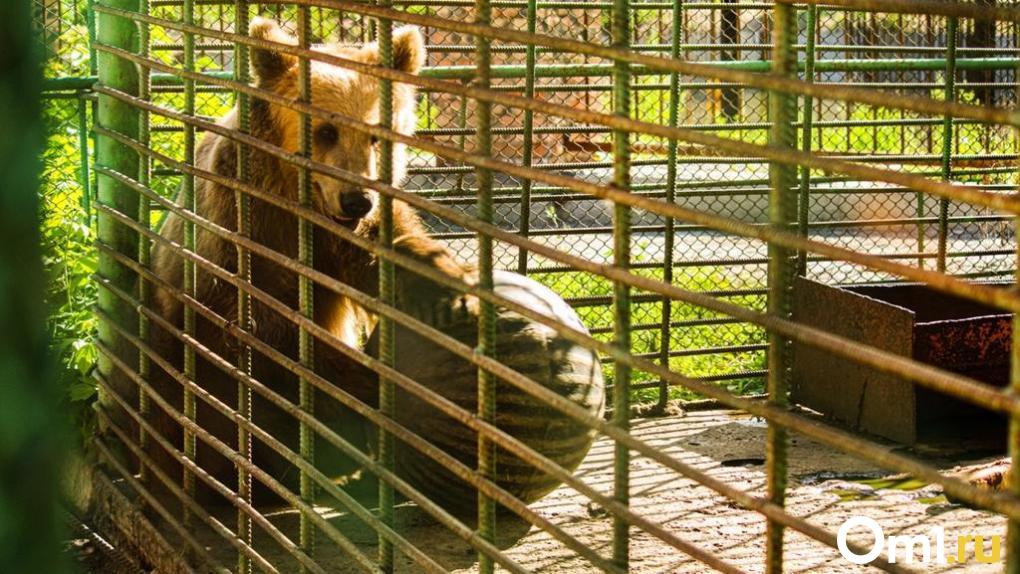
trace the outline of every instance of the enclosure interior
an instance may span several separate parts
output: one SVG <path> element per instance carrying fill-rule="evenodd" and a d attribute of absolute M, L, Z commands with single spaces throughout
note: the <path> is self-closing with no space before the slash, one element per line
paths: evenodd
<path fill-rule="evenodd" d="M 982 284 L 1011 279 L 1016 271 L 1014 217 L 1018 136 L 1005 111 L 1016 106 L 1017 19 L 974 19 L 975 12 L 898 13 L 820 5 L 754 2 L 391 1 L 378 6 L 327 0 L 290 5 L 241 2 L 151 0 L 142 3 L 140 46 L 110 46 L 102 30 L 121 26 L 132 2 L 97 2 L 93 19 L 84 0 L 37 0 L 40 37 L 50 51 L 47 113 L 50 129 L 43 217 L 70 231 L 47 239 L 62 249 L 87 251 L 98 218 L 112 226 L 160 230 L 170 200 L 198 176 L 186 172 L 204 130 L 193 122 L 219 119 L 236 106 L 251 75 L 239 66 L 253 47 L 234 35 L 257 13 L 279 22 L 304 43 L 360 45 L 407 21 L 420 26 L 428 47 L 404 190 L 429 202 L 418 207 L 428 230 L 465 263 L 522 273 L 549 287 L 575 309 L 592 335 L 585 345 L 599 351 L 606 386 L 608 423 L 596 424 L 597 444 L 573 479 L 535 507 L 495 526 L 455 525 L 398 498 L 396 516 L 381 505 L 382 527 L 312 488 L 294 494 L 306 506 L 270 519 L 235 496 L 238 521 L 190 509 L 186 477 L 181 502 L 146 510 L 155 520 L 187 526 L 163 529 L 172 540 L 185 540 L 189 558 L 238 569 L 344 571 L 392 562 L 408 571 L 493 567 L 514 571 L 634 570 L 755 571 L 782 558 L 784 527 L 791 560 L 823 569 L 837 559 L 831 532 L 838 523 L 806 516 L 823 499 L 793 498 L 791 514 L 782 511 L 787 487 L 798 493 L 810 468 L 780 446 L 817 443 L 863 461 L 847 468 L 907 472 L 1002 514 L 1018 516 L 1015 499 L 975 491 L 944 476 L 945 463 L 923 462 L 786 406 L 789 341 L 816 339 L 790 319 L 789 278 L 796 274 L 831 285 L 862 286 L 911 280 L 1010 313 L 1020 307 L 1015 293 Z M 891 367 L 922 389 L 1016 417 L 1016 401 L 980 382 L 922 367 L 908 360 Z M 700 453 L 696 429 L 725 441 L 718 419 L 685 428 L 675 416 L 678 406 L 704 400 L 759 417 L 760 424 L 740 415 L 737 430 L 759 429 L 730 453 Z M 129 97 L 123 87 L 96 86 L 97 57 L 140 65 L 142 81 Z M 116 128 L 94 125 L 105 97 L 136 109 L 142 129 L 118 139 Z M 741 543 L 714 543 L 727 529 L 710 516 L 729 501 L 761 511 L 758 498 L 771 502 L 765 516 L 742 510 Z M 137 154 L 138 173 L 121 173 L 97 158 L 91 132 Z M 428 519 L 480 554 L 477 564 L 428 547 Z M 133 188 L 141 207 L 127 214 L 97 196 L 97 181 Z M 856 362 L 889 364 L 887 355 L 843 339 L 821 349 Z M 771 92 L 761 78 L 783 76 L 814 87 Z M 135 488 L 154 478 L 136 467 L 110 472 Z M 94 298 L 96 286 L 67 285 L 67 301 Z M 138 374 L 161 367 L 142 352 Z M 112 292 L 111 299 L 139 303 L 139 293 Z M 492 25 L 485 35 L 472 35 L 466 23 Z M 881 99 L 895 93 L 932 106 Z M 512 543 L 529 536 L 529 552 L 515 551 Z M 142 249 L 126 256 L 147 266 Z M 704 525 L 706 532 L 691 534 L 688 521 Z M 493 239 L 488 223 L 507 233 Z M 530 524 L 513 536 L 518 518 Z M 681 479 L 690 489 L 667 489 Z M 118 327 L 137 334 L 138 323 Z M 867 103 L 859 93 L 881 94 Z"/>

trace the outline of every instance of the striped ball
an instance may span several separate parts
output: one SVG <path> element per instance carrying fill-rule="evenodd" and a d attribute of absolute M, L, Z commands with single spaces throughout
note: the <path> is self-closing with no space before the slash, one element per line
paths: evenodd
<path fill-rule="evenodd" d="M 496 360 L 584 408 L 590 414 L 601 417 L 605 407 L 604 383 L 597 353 L 564 339 L 550 328 L 503 308 L 497 308 Z M 573 419 L 509 383 L 497 381 L 495 425 L 569 471 L 575 470 L 587 453 L 596 434 Z M 478 374 L 477 367 L 419 336 L 398 327 L 396 339 L 395 368 L 472 413 L 477 411 Z M 395 410 L 398 421 L 474 470 L 477 463 L 477 433 L 403 390 L 398 390 Z M 398 440 L 396 451 L 398 473 L 432 499 L 456 514 L 470 514 L 476 507 L 476 490 L 446 468 Z M 494 273 L 495 293 L 584 333 L 588 331 L 572 308 L 551 290 L 529 278 L 506 272 Z M 556 488 L 561 482 L 502 448 L 497 448 L 495 483 L 525 503 L 534 502 Z M 477 345 L 477 317 L 442 326 L 444 332 L 473 348 Z"/>

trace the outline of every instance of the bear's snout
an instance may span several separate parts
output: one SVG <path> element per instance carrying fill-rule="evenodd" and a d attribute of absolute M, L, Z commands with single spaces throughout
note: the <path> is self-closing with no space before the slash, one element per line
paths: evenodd
<path fill-rule="evenodd" d="M 341 194 L 341 208 L 345 218 L 354 219 L 360 219 L 366 216 L 372 210 L 373 204 L 372 197 L 368 192 L 362 191 L 346 192 Z"/>

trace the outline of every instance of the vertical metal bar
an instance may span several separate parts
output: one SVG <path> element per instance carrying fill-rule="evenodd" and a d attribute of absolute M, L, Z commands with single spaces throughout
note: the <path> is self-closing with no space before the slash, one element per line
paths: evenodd
<path fill-rule="evenodd" d="M 381 316 L 379 327 L 379 360 L 388 366 L 395 366 L 395 336 L 393 319 Z M 392 248 L 394 236 L 392 196 L 380 194 L 380 219 L 379 242 L 385 248 Z M 380 261 L 379 278 L 379 296 L 382 303 L 391 306 L 395 305 L 395 270 L 392 262 L 384 258 Z M 379 19 L 378 38 L 381 64 L 388 68 L 393 68 L 392 31 L 392 21 L 388 19 Z M 394 521 L 394 489 L 388 481 L 379 480 L 379 510 L 381 522 L 392 528 Z M 380 78 L 380 125 L 389 129 L 393 124 L 393 98 L 392 81 Z M 379 408 L 382 415 L 393 418 L 395 414 L 395 383 L 388 378 L 380 377 Z M 395 469 L 394 439 L 390 433 L 380 429 L 378 441 L 378 458 L 381 465 L 388 470 Z M 383 139 L 381 143 L 379 180 L 388 184 L 393 184 L 393 141 Z M 378 538 L 379 547 L 378 558 L 380 568 L 387 573 L 394 570 L 394 546 L 380 531 Z M 392 4 L 391 0 L 378 0 L 378 5 L 389 8 Z"/>
<path fill-rule="evenodd" d="M 1007 483 L 1012 494 L 1020 494 L 1020 416 L 1015 415 L 1010 417 L 1007 437 L 1011 464 Z M 1007 574 L 1020 574 L 1020 520 L 1007 520 L 1006 563 L 1004 571 Z M 1012 330 L 1010 373 L 1010 386 L 1012 393 L 1020 392 L 1020 315 L 1014 315 Z M 1015 259 L 1014 281 L 1020 283 L 1020 216 L 1013 218 Z M 1020 98 L 1020 69 L 1015 70 L 1015 97 Z M 1020 137 L 1020 125 L 1014 124 L 1013 129 L 1015 143 Z"/>
<path fill-rule="evenodd" d="M 99 126 L 132 138 L 138 138 L 140 133 L 140 115 L 136 108 L 115 98 L 100 93 L 96 109 L 96 122 Z M 138 69 L 134 64 L 107 53 L 99 53 L 98 78 L 101 84 L 136 96 L 139 88 Z M 97 228 L 98 240 L 117 252 L 131 258 L 138 257 L 138 234 L 102 211 L 98 215 Z M 138 173 L 140 164 L 138 154 L 126 146 L 109 137 L 99 136 L 96 140 L 96 164 L 121 173 Z M 97 24 L 97 38 L 103 43 L 136 53 L 139 45 L 138 30 L 133 21 L 105 14 L 99 17 Z M 101 175 L 97 179 L 97 201 L 122 213 L 138 214 L 139 196 L 134 190 L 110 177 Z M 128 292 L 134 287 L 135 274 L 104 251 L 99 251 L 97 274 L 114 286 Z M 103 313 L 124 325 L 131 324 L 134 314 L 130 305 L 108 290 L 98 289 L 97 307 Z M 101 321 L 98 326 L 98 340 L 110 348 L 117 349 L 129 348 L 114 328 Z M 101 0 L 102 4 L 109 7 L 137 12 L 139 8 L 139 0 Z M 116 366 L 101 353 L 97 368 L 103 377 L 115 376 Z M 119 410 L 113 398 L 100 396 L 101 404 L 109 410 Z"/>
<path fill-rule="evenodd" d="M 614 281 L 613 298 L 614 344 L 630 353 L 631 344 L 630 321 L 630 286 Z M 613 265 L 625 269 L 630 267 L 631 212 L 628 206 L 615 203 L 613 223 Z M 629 428 L 630 410 L 630 385 L 631 371 L 629 365 L 616 361 L 614 365 L 613 410 L 613 424 L 624 429 Z M 622 130 L 613 130 L 614 186 L 625 191 L 630 189 L 630 157 L 629 134 Z M 616 60 L 613 66 L 613 101 L 614 115 L 630 117 L 630 68 L 627 62 Z M 629 505 L 630 484 L 629 468 L 630 452 L 626 446 L 616 443 L 614 447 L 614 498 L 622 504 Z M 613 0 L 611 19 L 612 46 L 621 49 L 630 49 L 630 0 Z M 613 528 L 613 560 L 623 569 L 629 568 L 629 524 L 619 517 L 614 517 Z"/>
<path fill-rule="evenodd" d="M 946 65 L 944 83 L 944 99 L 954 103 L 956 99 L 955 79 L 956 73 L 956 63 L 958 19 L 950 16 L 947 20 L 946 33 Z M 943 179 L 949 181 L 952 177 L 952 164 L 954 132 L 954 127 L 952 115 L 948 114 L 944 117 L 943 126 L 942 154 L 941 163 L 941 174 Z M 940 273 L 946 271 L 946 265 L 949 200 L 940 198 L 939 203 L 938 234 L 937 269 Z"/>
<path fill-rule="evenodd" d="M 91 176 L 89 166 L 90 156 L 89 147 L 88 107 L 87 100 L 79 93 L 77 103 L 80 171 L 79 175 L 82 188 L 81 206 L 84 213 L 84 223 L 90 226 L 92 209 L 91 194 Z"/>
<path fill-rule="evenodd" d="M 97 65 L 96 40 L 96 23 L 95 14 L 93 7 L 95 0 L 88 0 L 87 7 L 86 22 L 88 34 L 89 48 L 89 70 L 91 75 L 96 75 L 98 69 Z"/>
<path fill-rule="evenodd" d="M 478 415 L 483 421 L 494 424 L 496 415 L 497 378 L 486 370 L 478 368 Z M 484 300 L 481 304 L 478 328 L 478 349 L 482 354 L 492 357 L 496 356 L 496 314 L 494 305 Z M 491 156 L 491 103 L 476 100 L 476 155 Z M 479 219 L 489 223 L 493 221 L 492 175 L 491 170 L 479 168 L 475 171 L 478 182 L 477 210 Z M 478 259 L 479 285 L 486 290 L 493 290 L 493 242 L 491 237 L 478 233 Z M 485 540 L 494 542 L 496 535 L 496 505 L 492 499 L 480 492 L 477 496 L 478 533 Z M 496 478 L 496 447 L 490 440 L 479 433 L 477 439 L 478 471 L 481 476 L 494 482 Z M 476 85 L 483 88 L 490 87 L 491 59 L 490 39 L 476 35 Z M 476 23 L 486 25 L 491 24 L 491 6 L 489 0 L 475 0 Z M 494 571 L 494 560 L 479 552 L 479 573 L 490 574 Z"/>
<path fill-rule="evenodd" d="M 235 201 L 238 233 L 244 237 L 251 237 L 251 199 L 243 192 L 235 191 Z M 250 81 L 250 51 L 248 46 L 237 44 L 234 53 L 234 75 L 237 82 L 247 85 Z M 250 332 L 252 323 L 251 297 L 245 290 L 237 289 L 237 322 L 240 329 Z M 237 142 L 237 177 L 239 182 L 248 183 L 251 179 L 251 149 L 245 144 Z M 240 91 L 237 96 L 238 131 L 247 134 L 251 133 L 250 96 Z M 248 421 L 252 421 L 252 390 L 240 380 L 237 386 L 237 413 Z M 252 520 L 247 514 L 238 508 L 236 518 L 237 536 L 248 546 L 252 545 L 253 535 Z M 239 33 L 246 33 L 249 27 L 250 9 L 248 0 L 235 0 L 235 30 Z M 251 256 L 248 250 L 237 245 L 237 276 L 243 281 L 252 282 Z M 250 504 L 252 500 L 252 480 L 250 474 L 243 466 L 238 466 L 238 497 Z M 238 425 L 238 452 L 248 460 L 252 460 L 252 444 L 250 434 L 243 425 Z M 252 352 L 250 346 L 242 344 L 238 350 L 237 367 L 250 376 L 252 367 Z M 246 574 L 252 571 L 252 565 L 246 553 L 238 552 L 238 573 Z"/>
<path fill-rule="evenodd" d="M 194 213 L 196 209 L 195 192 L 195 176 L 187 174 L 183 174 L 183 208 Z M 195 156 L 195 130 L 191 124 L 185 123 L 184 128 L 184 162 L 194 166 Z M 195 297 L 197 288 L 195 263 L 190 259 L 184 259 L 184 291 L 191 297 Z M 195 71 L 195 39 L 193 33 L 184 33 L 184 68 L 188 71 Z M 184 79 L 184 113 L 190 116 L 195 115 L 195 81 L 190 79 Z M 183 393 L 183 415 L 195 421 L 197 404 L 193 392 L 186 388 Z M 185 376 L 194 381 L 196 374 L 195 350 L 186 344 L 184 351 Z M 191 461 L 196 459 L 196 435 L 192 432 L 184 430 L 184 453 Z M 195 251 L 195 224 L 187 219 L 184 224 L 184 240 L 185 248 L 190 251 Z M 192 337 L 195 333 L 195 312 L 189 305 L 184 307 L 184 331 Z M 195 19 L 194 0 L 183 0 L 183 21 L 191 26 Z M 183 471 L 184 490 L 192 497 L 195 492 L 195 477 L 186 467 Z M 190 522 L 191 514 L 190 509 L 185 506 L 185 519 Z"/>
<path fill-rule="evenodd" d="M 313 226 L 303 218 L 298 219 L 298 258 L 300 263 L 313 267 Z M 299 275 L 299 311 L 307 318 L 314 318 L 313 283 L 306 275 Z M 299 100 L 309 104 L 312 100 L 311 63 L 305 55 L 299 58 Z M 308 555 L 313 557 L 315 542 L 315 528 L 309 517 L 303 511 L 300 516 L 299 545 Z M 312 121 L 308 113 L 300 113 L 299 132 L 299 153 L 305 157 L 312 157 Z M 305 367 L 314 369 L 313 338 L 308 329 L 300 328 L 299 333 L 299 361 Z M 298 44 L 303 49 L 308 49 L 310 45 L 311 9 L 302 4 L 298 9 Z M 299 453 L 309 464 L 314 464 L 314 433 L 303 421 L 299 426 Z M 311 207 L 312 174 L 307 168 L 301 167 L 298 172 L 298 199 L 303 206 Z M 314 415 L 314 389 L 310 381 L 303 377 L 299 381 L 299 407 L 307 413 Z M 300 493 L 302 501 L 314 506 L 315 486 L 309 474 L 301 470 L 300 475 Z"/>
<path fill-rule="evenodd" d="M 791 289 L 793 277 L 797 268 L 796 252 L 769 243 L 768 280 L 768 311 L 770 315 L 786 318 L 790 316 Z M 771 225 L 789 232 L 797 215 L 795 190 L 797 171 L 795 167 L 772 163 L 770 169 L 769 219 Z M 797 58 L 795 48 L 797 25 L 795 8 L 786 4 L 777 4 L 774 11 L 774 28 L 773 73 L 794 77 L 797 69 Z M 784 428 L 770 422 L 767 431 L 766 455 L 767 473 L 767 493 L 771 502 L 780 506 L 784 504 L 787 479 L 787 456 L 788 436 Z M 767 389 L 769 403 L 782 407 L 788 406 L 790 341 L 771 332 L 769 336 Z M 785 93 L 770 91 L 770 144 L 794 149 L 797 143 L 794 123 L 796 115 L 797 98 Z M 766 529 L 766 573 L 777 574 L 783 572 L 783 548 L 784 528 L 778 523 L 769 519 Z"/>
<path fill-rule="evenodd" d="M 533 164 L 534 113 L 530 109 L 524 111 L 522 162 L 524 166 L 529 167 Z M 530 225 L 532 180 L 526 179 L 522 182 L 520 212 L 520 235 L 526 237 L 530 236 Z M 536 78 L 535 67 L 537 59 L 537 50 L 535 44 L 528 44 L 526 48 L 525 79 L 525 97 L 534 99 Z M 528 0 L 527 9 L 527 32 L 533 34 L 537 31 L 537 0 Z M 528 250 L 522 246 L 518 252 L 518 270 L 520 274 L 526 275 L 528 270 Z"/>
<path fill-rule="evenodd" d="M 805 58 L 805 81 L 814 82 L 817 16 L 818 6 L 810 3 L 807 7 Z M 810 184 L 811 170 L 806 167 L 800 167 L 800 182 L 798 202 L 798 225 L 800 236 L 808 237 L 808 226 L 810 215 Z M 814 108 L 814 101 L 812 96 L 806 95 L 803 100 L 801 145 L 803 151 L 811 153 L 813 147 L 812 136 Z M 799 250 L 797 257 L 797 273 L 802 276 L 807 274 L 807 251 Z"/>
<path fill-rule="evenodd" d="M 139 154 L 138 182 L 148 188 L 151 178 L 151 158 L 146 154 Z M 150 68 L 139 66 L 139 97 L 148 100 L 151 96 Z M 139 142 L 146 147 L 150 147 L 150 112 L 142 110 L 140 114 L 140 127 Z M 143 235 L 139 237 L 138 263 L 146 267 L 150 266 L 151 241 Z M 148 229 L 151 224 L 150 203 L 146 198 L 140 198 L 137 216 L 143 228 Z M 148 56 L 150 31 L 147 23 L 139 22 L 139 52 L 144 56 Z M 150 284 L 140 276 L 137 285 L 137 296 L 142 305 L 149 305 Z M 138 313 L 138 335 L 140 339 L 147 341 L 149 336 L 149 319 L 144 313 Z M 150 376 L 150 362 L 146 353 L 139 353 L 138 368 L 139 375 L 148 380 Z M 138 400 L 139 413 L 146 416 L 150 413 L 150 400 L 146 391 L 140 390 Z M 140 425 L 138 443 L 144 453 L 148 447 L 149 436 Z M 147 480 L 148 471 L 147 466 L 139 460 L 139 478 L 143 481 Z M 149 0 L 141 0 L 139 10 L 142 14 L 149 14 Z"/>
<path fill-rule="evenodd" d="M 671 340 L 672 299 L 664 297 L 661 303 L 660 350 L 660 362 L 664 367 L 669 368 Z M 663 282 L 672 285 L 674 272 L 675 219 L 666 217 L 664 237 Z M 678 142 L 673 138 L 667 142 L 667 173 L 665 195 L 666 203 L 674 203 L 676 194 Z M 673 59 L 680 59 L 683 40 L 683 0 L 674 0 L 672 10 L 672 28 L 670 54 Z M 680 74 L 673 72 L 670 76 L 669 99 L 670 104 L 668 122 L 670 127 L 679 126 L 680 104 Z M 658 390 L 658 410 L 664 414 L 668 401 L 668 385 L 665 378 L 660 378 Z"/>

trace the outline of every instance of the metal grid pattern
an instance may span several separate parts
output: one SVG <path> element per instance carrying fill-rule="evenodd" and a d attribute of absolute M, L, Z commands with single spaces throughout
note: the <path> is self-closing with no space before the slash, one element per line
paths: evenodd
<path fill-rule="evenodd" d="M 810 3 L 534 2 L 385 2 L 373 5 L 337 0 L 296 1 L 287 5 L 161 0 L 100 2 L 98 139 L 101 349 L 100 384 L 109 396 L 103 422 L 135 458 L 138 468 L 127 468 L 101 439 L 98 451 L 124 476 L 141 471 L 140 491 L 159 484 L 180 504 L 143 494 L 147 503 L 188 546 L 193 558 L 223 569 L 327 572 L 333 567 L 316 559 L 316 538 L 324 537 L 364 571 L 388 571 L 404 559 L 417 571 L 445 571 L 428 553 L 403 537 L 393 521 L 394 493 L 406 497 L 478 551 L 480 571 L 527 571 L 495 546 L 502 505 L 602 571 L 628 571 L 630 542 L 639 531 L 722 572 L 744 569 L 685 539 L 682 523 L 661 524 L 630 507 L 630 477 L 636 463 L 692 480 L 767 519 L 765 571 L 783 571 L 784 530 L 791 529 L 831 547 L 836 536 L 818 524 L 784 510 L 788 435 L 798 434 L 943 487 L 949 494 L 1017 520 L 1016 495 L 979 490 L 924 463 L 788 409 L 790 342 L 806 344 L 1012 417 L 1015 436 L 1019 405 L 1011 393 L 799 324 L 790 318 L 792 278 L 798 274 L 834 283 L 870 283 L 906 279 L 1014 312 L 1020 307 L 1015 293 L 969 280 L 1014 274 L 1013 230 L 1015 170 L 1016 9 L 900 0 Z M 632 404 L 704 396 L 768 420 L 767 483 L 762 494 L 744 492 L 639 439 L 629 429 Z M 501 363 L 492 328 L 497 307 L 512 309 L 603 356 L 612 398 L 612 419 L 605 421 Z M 377 240 L 366 239 L 316 211 L 309 195 L 316 172 L 377 190 L 385 214 L 397 199 L 415 208 L 458 258 L 478 264 L 478 284 L 464 284 L 394 250 L 393 222 L 385 217 Z M 592 485 L 495 425 L 498 388 L 524 392 L 613 441 L 613 485 Z M 323 287 L 353 298 L 381 318 L 378 361 L 360 349 L 341 349 L 379 375 L 379 404 L 367 405 L 314 372 L 313 346 L 345 346 L 315 322 L 313 293 Z M 504 453 L 511 453 L 601 506 L 614 518 L 610 544 L 594 549 L 510 495 L 495 479 Z M 378 77 L 384 97 L 400 81 L 418 86 L 423 95 L 415 137 L 391 130 L 392 110 L 383 105 L 377 126 L 316 106 L 308 79 L 311 60 Z M 245 118 L 251 100 L 276 97 L 248 83 L 246 60 L 258 48 L 272 48 L 299 58 L 300 93 L 273 103 L 292 107 L 302 118 L 297 149 L 284 149 L 251 136 L 251 124 L 228 128 L 210 122 L 236 104 Z M 468 412 L 394 369 L 396 328 L 416 329 L 478 369 L 478 412 Z M 400 272 L 407 269 L 480 300 L 476 349 L 393 308 Z M 408 145 L 412 159 L 407 184 L 399 188 L 387 166 L 374 182 L 308 159 L 313 118 L 378 138 L 383 166 L 389 165 L 395 143 Z M 238 178 L 216 181 L 236 194 L 237 222 L 223 229 L 194 208 L 195 180 L 219 177 L 196 167 L 195 144 L 201 130 L 238 142 Z M 456 472 L 479 496 L 477 521 L 455 516 L 395 472 L 394 445 L 408 445 Z M 477 444 L 476 467 L 470 467 L 394 420 L 394 394 L 414 393 L 466 427 Z M 314 270 L 310 235 L 332 234 L 381 258 L 377 298 Z M 567 298 L 592 330 L 591 337 L 493 293 L 493 270 L 528 272 Z M 291 259 L 251 240 L 247 206 L 256 201 L 282 206 L 301 220 L 298 255 Z M 352 458 L 380 483 L 376 514 L 315 468 L 321 439 Z M 182 285 L 169 285 L 149 269 L 149 246 L 168 241 L 159 231 L 162 210 L 185 219 L 184 243 L 170 246 L 185 263 Z M 340 402 L 379 429 L 375 451 L 360 452 L 315 415 L 320 402 Z M 251 152 L 291 162 L 301 172 L 296 200 L 281 200 L 248 179 Z M 431 47 L 428 67 L 416 77 L 392 69 L 391 30 L 403 22 L 421 26 Z M 253 253 L 293 270 L 300 279 L 299 306 L 269 300 L 247 265 Z M 261 342 L 248 311 L 255 299 L 297 326 L 301 343 L 292 357 Z M 314 508 L 321 493 L 379 535 L 378 554 L 370 557 Z M 273 45 L 239 34 L 256 8 L 291 24 L 298 45 Z M 259 427 L 252 394 L 284 410 L 301 423 L 297 448 Z M 194 298 L 196 273 L 212 274 L 235 294 L 237 317 L 220 317 Z M 301 514 L 297 535 L 285 532 L 253 503 L 252 482 L 266 486 Z M 317 40 L 360 41 L 379 38 L 381 67 L 309 50 Z M 296 401 L 252 376 L 251 353 L 268 356 L 301 379 Z M 225 403 L 202 387 L 195 360 L 213 363 L 237 381 L 237 402 Z M 226 270 L 196 255 L 196 228 L 236 246 L 235 266 Z M 277 451 L 301 477 L 296 491 L 254 461 L 252 443 Z M 151 350 L 146 332 L 155 323 L 184 343 L 183 369 Z M 235 355 L 221 356 L 196 339 L 196 314 L 236 339 Z M 195 502 L 199 480 L 237 509 L 237 525 L 230 527 Z M 147 307 L 153 285 L 184 302 L 184 323 L 178 327 Z M 193 533 L 208 528 L 237 550 L 237 565 L 218 564 Z M 238 471 L 235 485 L 202 471 L 196 452 L 217 451 Z M 199 403 L 235 424 L 237 441 L 226 442 L 197 422 Z M 166 399 L 148 382 L 157 368 L 180 384 L 180 402 Z M 158 409 L 184 429 L 179 437 L 162 436 L 148 416 Z M 255 540 L 265 534 L 293 560 L 275 565 Z M 184 468 L 171 477 L 147 453 L 160 449 Z M 129 377 L 139 396 L 121 396 L 107 382 L 112 375 Z M 907 571 L 902 565 L 877 562 L 886 571 Z M 742 395 L 765 390 L 765 402 Z M 127 412 L 127 425 L 108 414 Z"/>

